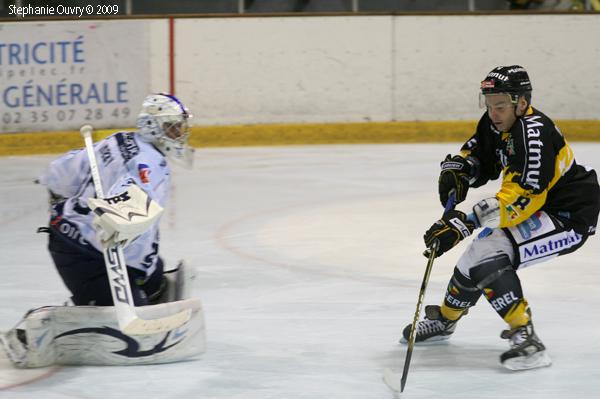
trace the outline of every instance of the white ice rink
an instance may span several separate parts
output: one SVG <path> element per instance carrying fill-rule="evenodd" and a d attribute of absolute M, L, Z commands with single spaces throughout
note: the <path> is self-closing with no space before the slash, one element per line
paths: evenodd
<path fill-rule="evenodd" d="M 459 143 L 432 145 L 372 145 L 210 149 L 198 150 L 194 171 L 174 169 L 175 195 L 163 221 L 162 252 L 170 265 L 182 256 L 196 272 L 192 293 L 203 301 L 207 326 L 207 352 L 197 360 L 178 364 L 132 367 L 56 367 L 34 381 L 10 388 L 12 371 L 0 376 L 0 399 L 30 399 L 197 399 L 370 399 L 395 398 L 380 377 L 385 367 L 401 370 L 406 348 L 396 343 L 404 326 L 411 322 L 426 260 L 422 255 L 422 232 L 442 214 L 436 191 L 439 162 L 447 153 L 458 151 Z M 570 398 L 600 398 L 600 240 L 593 236 L 579 252 L 520 271 L 526 296 L 532 307 L 535 326 L 555 364 L 549 368 L 524 372 L 510 372 L 499 367 L 498 357 L 509 345 L 498 337 L 505 324 L 483 298 L 460 324 L 449 343 L 415 349 L 405 392 L 402 398 Z M 68 295 L 46 252 L 46 235 L 34 232 L 47 221 L 46 193 L 32 182 L 53 156 L 0 157 L 0 330 L 9 329 L 32 307 L 62 303 Z M 455 262 L 466 243 L 436 261 L 425 302 L 439 304 Z M 600 169 L 600 144 L 573 143 L 578 162 Z M 460 209 L 495 191 L 496 185 L 470 191 L 470 199 Z"/>

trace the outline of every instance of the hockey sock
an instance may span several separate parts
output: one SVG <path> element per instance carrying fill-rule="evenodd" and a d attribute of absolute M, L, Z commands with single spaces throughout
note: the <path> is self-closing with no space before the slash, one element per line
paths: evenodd
<path fill-rule="evenodd" d="M 486 259 L 483 263 L 471 269 L 470 273 L 473 280 L 482 291 L 488 301 L 499 315 L 513 328 L 527 324 L 529 317 L 527 313 L 527 302 L 524 298 L 520 281 L 507 256 L 503 255 L 492 258 Z"/>
<path fill-rule="evenodd" d="M 517 303 L 512 305 L 505 316 L 504 315 L 504 320 L 508 323 L 511 329 L 527 325 L 530 319 L 529 314 L 527 311 L 528 307 L 528 304 L 525 298 L 523 298 Z"/>
<path fill-rule="evenodd" d="M 453 275 L 449 282 L 443 303 L 440 310 L 443 317 L 453 321 L 458 320 L 466 311 L 469 307 L 474 306 L 481 295 L 480 289 L 474 284 L 472 280 L 466 277 L 455 266 Z"/>

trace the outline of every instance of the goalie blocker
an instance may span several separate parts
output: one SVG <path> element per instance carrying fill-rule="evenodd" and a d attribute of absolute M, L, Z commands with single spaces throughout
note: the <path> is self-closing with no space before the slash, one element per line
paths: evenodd
<path fill-rule="evenodd" d="M 127 335 L 120 331 L 113 307 L 81 306 L 47 306 L 30 311 L 16 327 L 0 336 L 0 340 L 10 360 L 17 368 L 34 368 L 52 365 L 133 365 L 166 363 L 186 360 L 197 356 L 205 351 L 205 327 L 201 302 L 197 299 L 187 299 L 179 301 L 135 308 L 142 318 L 151 319 L 165 317 L 187 310 L 191 310 L 191 318 L 183 325 L 170 331 L 144 335 Z"/>

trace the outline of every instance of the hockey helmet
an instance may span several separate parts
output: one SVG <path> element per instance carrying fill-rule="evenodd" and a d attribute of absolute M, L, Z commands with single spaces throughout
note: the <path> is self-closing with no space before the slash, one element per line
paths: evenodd
<path fill-rule="evenodd" d="M 188 146 L 189 132 L 188 120 L 191 116 L 183 105 L 175 96 L 162 93 L 157 94 L 152 94 L 146 97 L 142 105 L 142 109 L 138 115 L 137 122 L 138 134 L 142 140 L 151 143 L 163 153 L 166 157 L 190 167 L 193 160 L 193 149 Z"/>
<path fill-rule="evenodd" d="M 520 96 L 525 96 L 529 103 L 531 98 L 532 86 L 527 71 L 521 65 L 514 65 L 510 66 L 499 66 L 490 71 L 481 83 L 481 87 L 480 106 L 484 100 L 484 95 L 493 94 L 505 93 L 509 95 L 512 103 L 516 103 Z"/>

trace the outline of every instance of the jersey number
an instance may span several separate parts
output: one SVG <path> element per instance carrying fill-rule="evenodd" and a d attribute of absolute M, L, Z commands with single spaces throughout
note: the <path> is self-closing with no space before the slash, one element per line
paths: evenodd
<path fill-rule="evenodd" d="M 524 211 L 527 206 L 531 201 L 531 200 L 532 199 L 521 196 L 517 198 L 517 199 L 512 205 L 519 208 L 523 211 Z"/>

